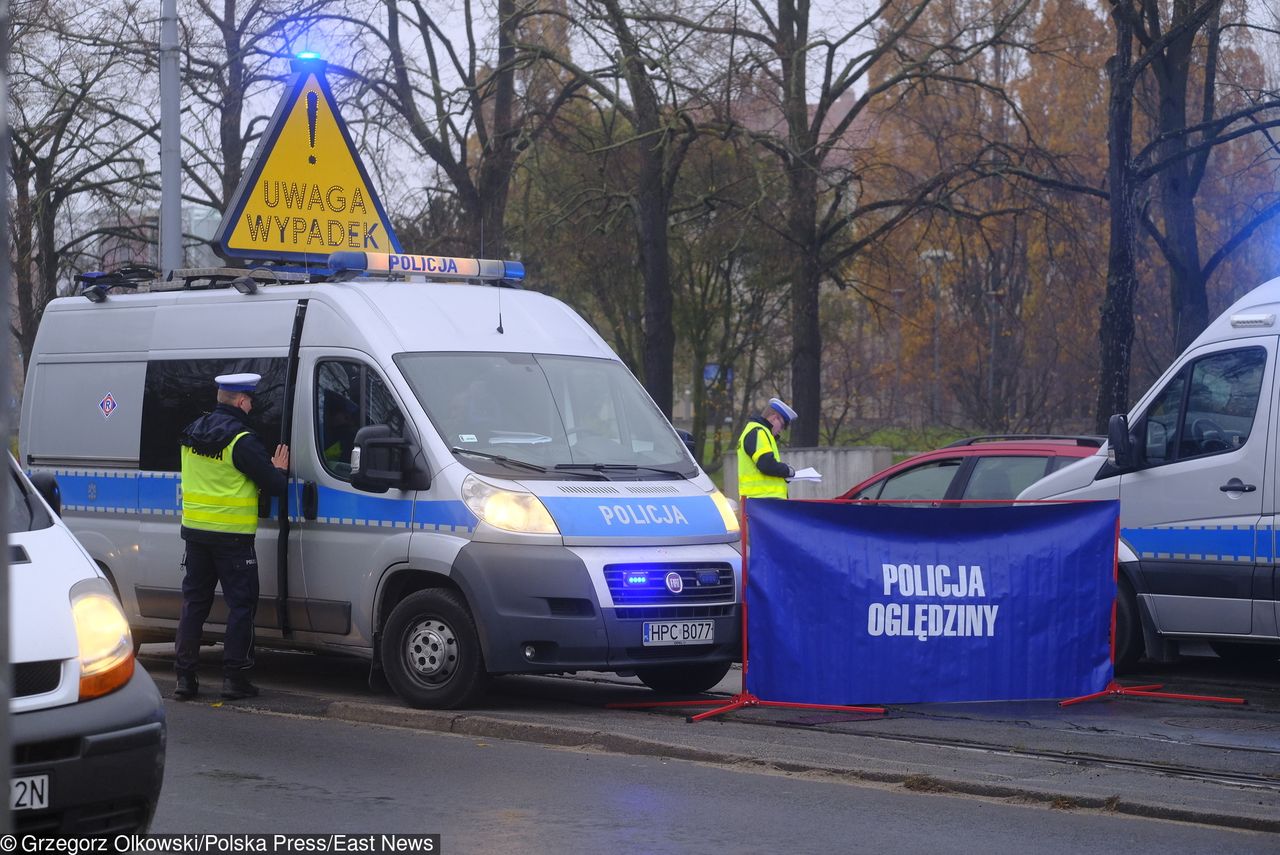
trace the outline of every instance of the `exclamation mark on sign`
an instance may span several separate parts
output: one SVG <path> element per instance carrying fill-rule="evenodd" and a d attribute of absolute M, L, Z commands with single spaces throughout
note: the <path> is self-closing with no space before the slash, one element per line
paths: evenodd
<path fill-rule="evenodd" d="M 307 114 L 309 130 L 310 147 L 314 153 L 316 141 L 316 134 L 317 108 L 318 100 L 317 93 L 313 92 L 307 92 Z M 309 163 L 314 164 L 318 161 L 313 153 L 308 158 Z"/>

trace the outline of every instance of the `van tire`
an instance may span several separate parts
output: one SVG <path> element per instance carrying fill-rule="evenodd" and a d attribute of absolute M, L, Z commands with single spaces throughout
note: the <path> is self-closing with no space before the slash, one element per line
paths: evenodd
<path fill-rule="evenodd" d="M 667 694 L 697 694 L 707 691 L 717 685 L 726 675 L 730 669 L 731 661 L 639 668 L 636 673 L 640 680 L 654 691 Z"/>
<path fill-rule="evenodd" d="M 483 690 L 487 682 L 476 624 L 460 593 L 447 589 L 427 589 L 410 594 L 393 609 L 382 634 L 381 659 L 387 680 L 396 694 L 410 706 L 419 709 L 453 709 L 465 706 Z"/>
<path fill-rule="evenodd" d="M 1122 579 L 1118 585 L 1116 602 L 1115 649 L 1114 667 L 1117 674 L 1132 671 L 1144 652 L 1144 645 L 1139 612 L 1135 593 L 1127 580 Z"/>

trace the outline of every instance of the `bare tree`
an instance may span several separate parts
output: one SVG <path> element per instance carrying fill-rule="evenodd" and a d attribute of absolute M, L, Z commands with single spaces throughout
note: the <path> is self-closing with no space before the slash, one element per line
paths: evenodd
<path fill-rule="evenodd" d="M 1170 265 L 1171 301 L 1178 349 L 1186 346 L 1209 322 L 1205 283 L 1216 267 L 1263 223 L 1280 212 L 1280 195 L 1262 200 L 1205 263 L 1201 261 L 1195 199 L 1214 148 L 1250 135 L 1260 135 L 1273 153 L 1277 145 L 1269 130 L 1280 124 L 1280 99 L 1271 91 L 1246 92 L 1221 116 L 1217 85 L 1222 31 L 1221 0 L 1174 3 L 1166 13 L 1157 0 L 1114 0 L 1115 52 L 1108 62 L 1109 93 L 1109 192 L 1111 240 L 1106 294 L 1100 324 L 1101 363 L 1095 425 L 1103 432 L 1110 414 L 1127 409 L 1134 334 L 1133 302 L 1137 287 L 1136 244 L 1140 224 L 1155 240 Z M 1134 155 L 1134 116 L 1148 74 L 1154 76 L 1157 105 L 1151 112 L 1154 127 L 1152 143 Z M 1164 230 L 1148 217 L 1146 200 L 1151 180 L 1158 180 Z M 1194 66 L 1202 69 L 1199 121 L 1188 125 Z M 1202 56 L 1203 66 L 1191 60 Z"/>
<path fill-rule="evenodd" d="M 1028 4 L 1021 0 L 969 9 L 940 0 L 884 1 L 863 12 L 841 11 L 824 27 L 811 26 L 812 0 L 779 0 L 772 8 L 754 0 L 741 9 L 735 2 L 697 20 L 681 15 L 660 16 L 686 27 L 729 35 L 744 46 L 737 68 L 756 81 L 753 98 L 742 97 L 733 115 L 733 128 L 748 135 L 779 160 L 785 179 L 775 210 L 763 212 L 761 226 L 776 229 L 786 242 L 791 281 L 791 392 L 793 405 L 807 417 L 796 422 L 791 439 L 798 445 L 816 445 L 821 421 L 821 336 L 819 290 L 825 280 L 848 286 L 840 271 L 855 256 L 909 220 L 917 209 L 940 202 L 950 181 L 965 170 L 965 165 L 945 164 L 929 175 L 901 175 L 892 194 L 871 197 L 863 173 L 878 166 L 859 156 L 875 150 L 868 138 L 875 114 L 888 109 L 909 90 L 936 78 L 980 87 L 983 83 L 965 69 L 969 61 L 1003 37 Z M 931 22 L 925 12 L 937 8 L 937 21 Z"/>
<path fill-rule="evenodd" d="M 146 163 L 145 144 L 158 126 L 143 104 L 133 100 L 137 67 L 128 61 L 139 46 L 128 37 L 135 24 L 133 6 L 87 10 L 64 3 L 42 2 L 13 5 L 13 37 L 9 88 L 12 142 L 9 169 L 14 195 L 11 235 L 17 311 L 12 331 L 19 343 L 24 362 L 30 357 L 38 325 L 46 304 L 96 250 L 95 242 L 105 234 L 118 233 L 135 213 L 144 193 L 155 186 L 155 176 Z"/>
<path fill-rule="evenodd" d="M 570 76 L 549 72 L 536 56 L 547 42 L 552 50 L 567 48 L 558 29 L 529 23 L 535 15 L 558 8 L 557 0 L 524 4 L 513 0 L 498 0 L 493 18 L 477 0 L 465 0 L 459 5 L 411 0 L 382 0 L 379 12 L 364 23 L 365 51 L 350 70 L 364 89 L 390 110 L 380 118 L 404 129 L 391 144 L 409 147 L 435 169 L 406 169 L 409 179 L 433 194 L 453 197 L 449 205 L 435 198 L 422 215 L 450 212 L 442 221 L 456 223 L 458 233 L 433 236 L 432 249 L 501 257 L 507 253 L 506 212 L 513 175 L 522 152 L 536 139 L 581 84 Z M 522 40 L 528 40 L 536 50 L 522 48 Z"/>

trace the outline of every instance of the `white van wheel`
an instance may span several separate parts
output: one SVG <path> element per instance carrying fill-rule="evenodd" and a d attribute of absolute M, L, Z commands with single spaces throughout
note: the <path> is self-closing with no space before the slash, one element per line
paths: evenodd
<path fill-rule="evenodd" d="M 396 693 L 412 707 L 442 709 L 463 707 L 483 689 L 486 678 L 475 623 L 462 597 L 452 590 L 431 589 L 412 593 L 397 605 L 388 619 L 381 643 L 382 663 L 387 680 Z"/>
<path fill-rule="evenodd" d="M 695 694 L 704 692 L 712 688 L 722 680 L 731 668 L 730 661 L 641 668 L 637 669 L 637 675 L 642 682 L 655 691 L 670 694 Z"/>

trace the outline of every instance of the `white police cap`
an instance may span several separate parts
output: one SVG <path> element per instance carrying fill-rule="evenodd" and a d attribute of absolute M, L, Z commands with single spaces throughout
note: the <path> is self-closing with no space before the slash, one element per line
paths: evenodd
<path fill-rule="evenodd" d="M 255 373 L 239 373 L 216 376 L 215 381 L 221 391 L 253 393 L 262 376 Z"/>
<path fill-rule="evenodd" d="M 787 404 L 777 397 L 770 398 L 769 406 L 783 417 L 784 425 L 788 425 L 793 420 L 797 417 L 797 413 Z"/>

